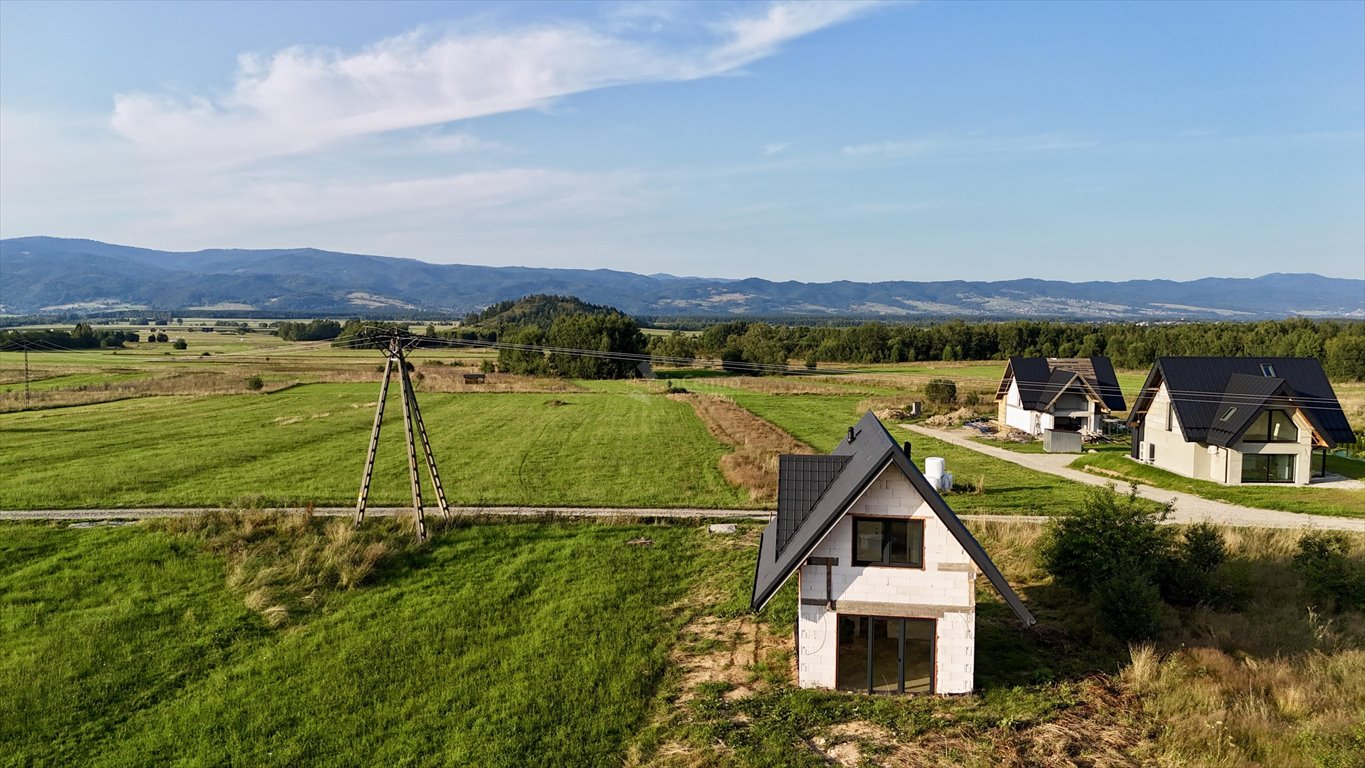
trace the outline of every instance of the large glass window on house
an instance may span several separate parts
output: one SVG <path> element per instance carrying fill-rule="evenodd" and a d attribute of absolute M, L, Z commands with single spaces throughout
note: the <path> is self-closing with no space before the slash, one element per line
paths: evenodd
<path fill-rule="evenodd" d="M 902 520 L 855 518 L 854 563 L 859 566 L 883 565 L 923 568 L 923 550 L 924 522 L 920 520 Z"/>
<path fill-rule="evenodd" d="M 1292 418 L 1286 411 L 1278 410 L 1265 410 L 1257 416 L 1241 438 L 1245 442 L 1265 443 L 1288 442 L 1298 442 L 1298 429 Z"/>
<path fill-rule="evenodd" d="M 1294 483 L 1294 467 L 1297 456 L 1290 454 L 1244 454 L 1242 458 L 1242 472 L 1241 479 L 1243 483 Z"/>

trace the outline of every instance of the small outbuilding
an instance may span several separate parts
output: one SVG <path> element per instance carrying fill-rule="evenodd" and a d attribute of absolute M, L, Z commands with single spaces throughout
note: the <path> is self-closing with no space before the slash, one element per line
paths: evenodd
<path fill-rule="evenodd" d="M 798 683 L 803 687 L 882 693 L 968 693 L 974 684 L 976 578 L 984 574 L 1026 627 L 1036 620 L 965 526 L 875 416 L 868 412 L 829 456 L 782 455 L 779 460 L 778 512 L 762 534 L 750 607 L 760 611 L 794 573 L 799 577 L 799 613 L 797 629 Z"/>
<path fill-rule="evenodd" d="M 998 421 L 1002 424 L 1038 437 L 1050 430 L 1088 434 L 1102 434 L 1104 415 L 1127 408 L 1113 367 L 1108 357 L 1063 358 L 1024 357 L 1010 357 L 996 393 Z"/>

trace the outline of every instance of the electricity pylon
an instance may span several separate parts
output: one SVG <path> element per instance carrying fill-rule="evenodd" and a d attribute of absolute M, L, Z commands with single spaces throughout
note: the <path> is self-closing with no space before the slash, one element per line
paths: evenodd
<path fill-rule="evenodd" d="M 420 343 L 420 338 L 404 331 L 377 329 L 363 336 L 379 342 L 386 361 L 355 514 L 355 527 L 362 525 L 370 488 L 389 384 L 394 368 L 398 368 L 408 463 L 410 474 L 416 534 L 419 541 L 424 541 L 427 537 L 415 438 L 419 437 L 432 483 L 443 517 L 449 519 L 450 513 L 434 457 L 409 374 L 405 353 Z"/>

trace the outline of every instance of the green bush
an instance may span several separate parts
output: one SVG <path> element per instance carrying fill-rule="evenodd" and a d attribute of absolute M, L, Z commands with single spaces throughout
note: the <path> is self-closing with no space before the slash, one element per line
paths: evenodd
<path fill-rule="evenodd" d="M 260 391 L 264 386 L 264 380 L 259 376 L 251 376 L 246 381 L 247 388 L 253 391 Z"/>
<path fill-rule="evenodd" d="M 948 404 L 956 402 L 957 394 L 957 388 L 954 381 L 947 379 L 933 379 L 925 385 L 925 395 L 931 402 Z"/>
<path fill-rule="evenodd" d="M 1183 537 L 1174 544 L 1166 561 L 1157 574 L 1157 582 L 1163 599 L 1174 605 L 1219 604 L 1228 602 L 1230 593 L 1216 582 L 1215 575 L 1227 558 L 1226 546 L 1221 532 L 1211 523 L 1200 523 L 1186 529 Z"/>
<path fill-rule="evenodd" d="M 1116 574 L 1137 574 L 1149 584 L 1159 568 L 1169 561 L 1172 548 L 1172 530 L 1159 525 L 1170 512 L 1170 506 L 1154 508 L 1137 498 L 1135 484 L 1125 496 L 1120 494 L 1111 485 L 1087 488 L 1080 510 L 1049 523 L 1040 551 L 1042 565 L 1059 583 L 1086 594 L 1113 579 Z"/>
<path fill-rule="evenodd" d="M 1098 585 L 1093 594 L 1093 598 L 1109 632 L 1118 639 L 1127 642 L 1150 640 L 1160 632 L 1162 621 L 1162 603 L 1158 588 L 1151 583 L 1150 576 L 1135 568 L 1129 567 L 1115 571 L 1109 579 Z"/>
<path fill-rule="evenodd" d="M 1310 532 L 1304 534 L 1298 542 L 1292 560 L 1294 567 L 1305 577 L 1310 595 L 1321 607 L 1336 611 L 1365 607 L 1365 571 L 1359 563 L 1349 559 L 1350 541 L 1345 534 L 1337 532 Z"/>
<path fill-rule="evenodd" d="M 187 349 L 188 345 L 185 339 L 181 338 L 175 340 L 172 345 L 174 349 L 179 350 L 183 350 Z"/>

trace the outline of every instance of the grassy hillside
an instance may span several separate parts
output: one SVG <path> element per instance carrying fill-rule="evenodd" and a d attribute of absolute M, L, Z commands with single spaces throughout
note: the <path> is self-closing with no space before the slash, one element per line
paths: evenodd
<path fill-rule="evenodd" d="M 666 669 L 670 642 L 686 613 L 669 607 L 692 588 L 707 559 L 694 528 L 527 524 L 479 525 L 441 532 L 430 547 L 399 558 L 366 589 L 338 593 L 321 612 L 274 631 L 225 586 L 223 562 L 199 549 L 192 540 L 149 526 L 88 531 L 11 523 L 0 527 L 0 736 L 6 765 L 132 766 L 169 764 L 287 766 L 310 765 L 617 765 L 626 741 L 639 728 Z M 388 521 L 373 521 L 395 538 L 407 537 Z M 640 536 L 653 541 L 648 547 L 626 544 Z"/>
<path fill-rule="evenodd" d="M 1007 767 L 1104 765 L 1267 766 L 1286 768 L 1359 765 L 1364 756 L 1365 613 L 1309 611 L 1305 581 L 1289 563 L 1298 532 L 1226 531 L 1231 559 L 1217 575 L 1232 599 L 1220 608 L 1163 609 L 1163 630 L 1154 645 L 1130 650 L 1110 637 L 1092 605 L 1053 584 L 1034 562 L 1040 527 L 1024 523 L 977 523 L 972 529 L 1040 620 L 1025 631 L 985 581 L 978 585 L 976 694 L 957 697 L 883 697 L 800 689 L 792 683 L 791 588 L 763 615 L 746 613 L 757 525 L 723 538 L 693 526 L 484 521 L 436 527 L 430 545 L 418 549 L 399 522 L 374 520 L 355 536 L 344 522 L 249 514 L 198 521 L 82 529 L 30 524 L 0 524 L 0 736 L 6 765 L 150 766 L 155 765 L 821 766 L 831 764 Z M 341 577 L 349 562 L 343 543 L 374 569 Z M 1362 567 L 1365 539 L 1352 538 L 1352 567 Z M 297 609 L 285 622 L 272 620 L 281 600 Z"/>

